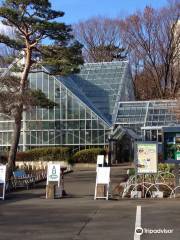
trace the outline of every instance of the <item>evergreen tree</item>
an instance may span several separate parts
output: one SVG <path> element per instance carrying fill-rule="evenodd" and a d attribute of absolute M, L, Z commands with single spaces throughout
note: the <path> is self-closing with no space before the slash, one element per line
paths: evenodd
<path fill-rule="evenodd" d="M 8 159 L 8 177 L 12 175 L 12 170 L 15 164 L 16 154 L 20 136 L 22 115 L 26 101 L 26 100 L 30 102 L 36 98 L 36 104 L 40 104 L 40 102 L 44 96 L 40 93 L 30 92 L 28 86 L 28 76 L 32 68 L 36 68 L 40 64 L 47 64 L 53 72 L 60 75 L 78 71 L 78 65 L 83 63 L 81 55 L 81 50 L 82 46 L 76 41 L 73 38 L 70 26 L 58 21 L 64 14 L 63 12 L 54 10 L 52 9 L 50 1 L 46 0 L 4 0 L 0 7 L 0 15 L 2 23 L 6 26 L 12 27 L 15 33 L 15 37 L 0 34 L 0 42 L 15 50 L 19 55 L 12 65 L 11 71 L 19 70 L 18 78 L 8 72 L 1 75 L 1 85 L 6 86 L 5 89 L 6 93 L 2 91 L 1 94 L 1 99 L 5 96 L 3 103 L 1 106 L 1 111 L 4 111 L 9 117 L 14 119 L 14 126 L 12 142 Z M 43 103 L 52 107 L 52 103 L 48 102 Z M 20 65 L 18 60 L 22 58 L 23 60 Z"/>

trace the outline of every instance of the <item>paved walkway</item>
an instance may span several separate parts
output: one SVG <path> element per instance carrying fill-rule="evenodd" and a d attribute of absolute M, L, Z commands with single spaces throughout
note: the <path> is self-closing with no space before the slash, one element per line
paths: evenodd
<path fill-rule="evenodd" d="M 94 240 L 135 240 L 134 236 L 136 213 L 136 208 L 139 204 L 142 208 L 142 213 L 141 220 L 143 228 L 166 228 L 175 230 L 172 234 L 143 234 L 141 238 L 143 240 L 147 239 L 180 240 L 180 200 L 121 200 L 93 200 L 95 179 L 95 172 L 91 171 L 82 171 L 80 172 L 74 172 L 65 176 L 65 187 L 69 197 L 63 199 L 49 200 L 45 200 L 45 184 L 38 185 L 35 189 L 15 192 L 9 195 L 6 201 L 0 201 L 0 240 L 19 240 L 23 239 L 30 240 Z M 113 169 L 112 180 L 117 183 L 120 181 L 121 175 L 119 169 Z"/>

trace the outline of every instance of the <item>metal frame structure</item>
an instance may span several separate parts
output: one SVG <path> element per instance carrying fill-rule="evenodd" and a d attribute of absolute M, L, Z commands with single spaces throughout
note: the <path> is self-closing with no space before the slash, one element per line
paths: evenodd
<path fill-rule="evenodd" d="M 167 126 L 176 126 L 180 124 L 180 121 L 177 120 L 174 109 L 176 108 L 177 104 L 177 100 L 153 100 L 151 101 L 137 101 L 119 102 L 118 109 L 116 116 L 115 122 L 114 126 L 121 126 L 127 129 L 131 129 L 137 133 L 142 139 L 150 141 L 158 141 L 158 135 L 160 138 L 162 127 Z"/>
<path fill-rule="evenodd" d="M 36 107 L 29 111 L 23 113 L 22 128 L 19 146 L 20 150 L 30 149 L 35 147 L 54 146 L 60 145 L 63 146 L 70 146 L 76 149 L 85 148 L 95 146 L 100 146 L 105 147 L 108 143 L 109 130 L 113 123 L 114 115 L 117 111 L 118 101 L 134 100 L 134 94 L 131 74 L 127 61 L 117 61 L 119 62 L 101 63 L 88 63 L 81 66 L 79 73 L 70 75 L 65 77 L 58 77 L 49 74 L 48 70 L 43 67 L 32 72 L 29 76 L 29 84 L 32 89 L 39 89 L 46 94 L 47 97 L 58 104 L 54 109 L 44 109 Z M 0 149 L 9 148 L 11 141 L 13 129 L 13 121 L 0 114 Z"/>

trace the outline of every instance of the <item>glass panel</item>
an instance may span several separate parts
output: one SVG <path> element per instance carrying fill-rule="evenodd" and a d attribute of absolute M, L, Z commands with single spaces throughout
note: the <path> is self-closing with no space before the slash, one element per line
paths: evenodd
<path fill-rule="evenodd" d="M 85 131 L 82 131 L 81 129 L 80 134 L 80 143 L 83 144 L 85 143 Z"/>
<path fill-rule="evenodd" d="M 48 109 L 43 109 L 43 118 L 44 120 L 48 119 L 49 111 Z"/>
<path fill-rule="evenodd" d="M 37 133 L 37 144 L 42 144 L 43 143 L 42 138 L 42 133 L 43 132 L 39 131 Z"/>
<path fill-rule="evenodd" d="M 105 135 L 104 137 L 104 131 L 99 130 L 99 142 L 100 144 L 104 144 L 104 139 Z"/>
<path fill-rule="evenodd" d="M 37 79 L 37 89 L 38 89 L 42 90 L 42 73 L 36 73 Z"/>
<path fill-rule="evenodd" d="M 43 143 L 46 144 L 48 143 L 48 131 L 44 131 L 43 134 Z"/>
<path fill-rule="evenodd" d="M 55 119 L 60 119 L 60 109 L 56 107 L 55 112 Z"/>
<path fill-rule="evenodd" d="M 98 132 L 99 131 L 95 130 L 93 131 L 92 132 L 92 143 L 95 143 L 93 144 L 98 143 Z"/>
<path fill-rule="evenodd" d="M 41 120 L 42 118 L 42 109 L 39 109 L 38 107 L 37 112 L 37 120 Z"/>
<path fill-rule="evenodd" d="M 54 144 L 55 142 L 54 143 L 55 138 L 54 140 L 55 136 L 55 135 L 54 131 L 49 131 L 49 142 L 50 144 Z"/>
<path fill-rule="evenodd" d="M 30 142 L 30 134 L 28 132 L 26 135 L 26 144 L 28 144 L 29 146 Z"/>
<path fill-rule="evenodd" d="M 88 120 L 86 122 L 86 129 L 91 129 L 91 122 L 92 121 Z"/>
<path fill-rule="evenodd" d="M 76 99 L 74 97 L 73 100 L 73 109 L 74 115 L 74 119 L 79 119 L 79 104 L 78 104 Z"/>
<path fill-rule="evenodd" d="M 31 88 L 36 89 L 36 74 L 30 74 L 30 84 Z"/>
<path fill-rule="evenodd" d="M 61 110 L 60 108 L 61 112 L 61 118 L 64 119 L 66 118 L 66 106 L 64 100 L 61 104 Z"/>
<path fill-rule="evenodd" d="M 43 73 L 43 91 L 47 96 L 48 94 L 48 84 L 49 86 L 48 81 L 48 74 Z"/>
<path fill-rule="evenodd" d="M 82 107 L 80 107 L 80 119 L 85 119 L 85 109 Z"/>
<path fill-rule="evenodd" d="M 68 131 L 68 144 L 73 144 L 73 131 Z"/>
<path fill-rule="evenodd" d="M 74 144 L 79 144 L 79 131 L 74 131 Z"/>
<path fill-rule="evenodd" d="M 91 113 L 87 108 L 86 113 L 86 119 L 91 119 Z"/>
<path fill-rule="evenodd" d="M 49 112 L 49 119 L 54 119 L 54 109 L 50 109 Z"/>
<path fill-rule="evenodd" d="M 85 121 L 81 120 L 80 123 L 80 129 L 85 129 Z"/>
<path fill-rule="evenodd" d="M 60 137 L 60 132 L 55 132 L 55 144 L 60 144 L 60 140 L 61 142 Z"/>
<path fill-rule="evenodd" d="M 49 77 L 49 98 L 53 100 L 54 100 L 54 90 L 55 92 L 54 87 L 54 77 L 50 76 Z"/>
<path fill-rule="evenodd" d="M 90 130 L 86 130 L 85 135 L 86 133 L 86 143 L 89 144 L 91 143 L 91 131 Z"/>
<path fill-rule="evenodd" d="M 92 129 L 98 129 L 98 124 L 97 120 L 92 120 Z"/>
<path fill-rule="evenodd" d="M 36 144 L 36 132 L 35 131 L 31 131 L 31 144 Z"/>
<path fill-rule="evenodd" d="M 69 94 L 68 96 L 67 103 L 67 116 L 69 119 L 73 119 L 73 109 L 72 98 Z"/>

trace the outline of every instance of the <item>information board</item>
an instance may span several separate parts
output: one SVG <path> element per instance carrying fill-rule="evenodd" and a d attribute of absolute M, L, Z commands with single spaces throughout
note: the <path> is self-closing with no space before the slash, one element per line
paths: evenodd
<path fill-rule="evenodd" d="M 153 173 L 157 173 L 157 169 L 158 151 L 158 147 L 157 143 L 138 142 L 136 145 L 136 162 L 137 172 L 138 174 Z"/>
<path fill-rule="evenodd" d="M 5 193 L 6 181 L 6 166 L 4 165 L 0 165 L 0 199 L 3 199 L 3 201 L 5 197 Z"/>
<path fill-rule="evenodd" d="M 58 182 L 58 186 L 60 183 L 60 163 L 48 163 L 47 178 L 47 185 L 48 183 L 49 182 Z"/>

